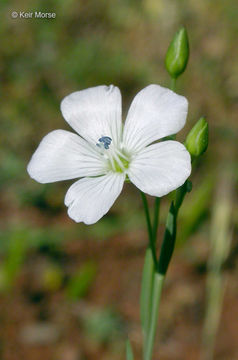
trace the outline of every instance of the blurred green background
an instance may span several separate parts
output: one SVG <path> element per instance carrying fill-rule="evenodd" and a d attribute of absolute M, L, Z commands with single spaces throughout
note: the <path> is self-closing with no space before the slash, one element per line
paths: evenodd
<path fill-rule="evenodd" d="M 186 127 L 177 137 L 183 142 L 187 132 L 202 114 L 207 117 L 210 129 L 209 150 L 195 166 L 192 178 L 193 190 L 188 196 L 181 210 L 179 221 L 178 246 L 169 271 L 161 308 L 161 318 L 154 359 L 199 359 L 205 315 L 207 311 L 206 301 L 207 259 L 212 257 L 213 242 L 221 233 L 227 242 L 225 255 L 218 257 L 224 270 L 221 285 L 224 290 L 224 303 L 215 349 L 215 359 L 238 359 L 238 340 L 236 320 L 238 316 L 237 208 L 238 62 L 238 5 L 236 0 L 199 1 L 195 0 L 123 0 L 13 1 L 1 0 L 0 45 L 0 140 L 1 144 L 0 199 L 0 287 L 1 299 L 0 359 L 8 360 L 23 359 L 67 360 L 98 359 L 124 359 L 124 341 L 129 334 L 136 354 L 136 359 L 140 359 L 141 341 L 138 299 L 143 258 L 147 240 L 142 208 L 137 190 L 128 184 L 108 215 L 91 227 L 70 221 L 63 203 L 64 195 L 71 182 L 42 185 L 31 180 L 26 171 L 27 163 L 43 136 L 54 129 L 70 129 L 63 119 L 59 107 L 62 98 L 73 91 L 102 84 L 115 84 L 122 90 L 124 114 L 138 90 L 153 82 L 169 87 L 170 79 L 164 68 L 164 57 L 170 41 L 178 27 L 186 26 L 190 42 L 190 60 L 186 71 L 177 82 L 177 91 L 189 99 L 189 114 Z M 12 19 L 11 11 L 35 11 L 56 12 L 56 19 Z M 162 201 L 160 239 L 169 204 L 168 199 Z"/>

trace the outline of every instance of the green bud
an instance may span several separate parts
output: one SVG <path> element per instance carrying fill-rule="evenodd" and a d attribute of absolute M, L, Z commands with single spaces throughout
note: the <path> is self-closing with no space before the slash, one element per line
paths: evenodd
<path fill-rule="evenodd" d="M 208 139 L 209 135 L 208 124 L 205 118 L 201 117 L 190 131 L 186 138 L 185 145 L 191 156 L 196 157 L 197 157 L 201 155 L 206 151 L 208 144 Z"/>
<path fill-rule="evenodd" d="M 179 30 L 176 33 L 170 44 L 166 54 L 165 63 L 166 68 L 171 77 L 175 79 L 183 73 L 186 67 L 188 61 L 189 55 L 189 45 L 187 32 L 185 28 L 184 27 Z"/>

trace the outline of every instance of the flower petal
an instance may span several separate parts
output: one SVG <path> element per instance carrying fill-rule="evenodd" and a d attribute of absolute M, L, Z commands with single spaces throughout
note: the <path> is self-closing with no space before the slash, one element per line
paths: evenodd
<path fill-rule="evenodd" d="M 95 223 L 106 214 L 121 192 L 125 178 L 125 174 L 114 173 L 110 172 L 107 175 L 93 178 L 82 178 L 71 186 L 66 194 L 65 201 L 65 205 L 69 207 L 68 214 L 75 222 L 83 222 L 88 225 Z"/>
<path fill-rule="evenodd" d="M 31 159 L 28 165 L 27 170 L 30 176 L 37 181 L 41 183 L 47 183 L 76 178 L 84 176 L 95 176 L 105 174 L 105 166 L 102 159 L 96 149 L 77 135 L 64 130 L 55 130 L 44 137 Z"/>
<path fill-rule="evenodd" d="M 101 136 L 108 136 L 112 138 L 113 143 L 117 144 L 120 138 L 122 125 L 121 120 L 121 95 L 120 90 L 111 84 L 110 86 L 99 86 L 75 92 L 65 97 L 61 103 L 61 110 L 64 117 L 74 130 L 84 138 L 93 143 L 96 144 Z"/>
<path fill-rule="evenodd" d="M 125 125 L 124 131 L 123 142 L 126 148 L 130 151 L 138 152 L 142 148 L 163 137 L 177 133 L 184 126 L 186 119 L 188 107 L 188 103 L 185 97 L 181 96 L 166 88 L 156 85 L 150 85 L 139 92 L 134 99 L 129 110 Z"/>
<path fill-rule="evenodd" d="M 184 146 L 180 143 L 176 141 L 166 141 L 158 143 L 149 146 L 144 149 L 133 159 L 128 172 L 128 175 L 131 181 L 142 191 L 150 195 L 160 197 L 165 195 L 182 185 L 189 176 L 191 172 L 191 160 L 190 155 Z"/>

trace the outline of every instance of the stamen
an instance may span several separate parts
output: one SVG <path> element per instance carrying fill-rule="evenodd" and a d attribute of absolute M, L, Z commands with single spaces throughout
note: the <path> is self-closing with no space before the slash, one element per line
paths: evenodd
<path fill-rule="evenodd" d="M 102 136 L 102 137 L 98 139 L 99 143 L 95 144 L 101 148 L 104 147 L 104 149 L 109 149 L 110 144 L 111 146 L 112 139 L 108 136 Z"/>

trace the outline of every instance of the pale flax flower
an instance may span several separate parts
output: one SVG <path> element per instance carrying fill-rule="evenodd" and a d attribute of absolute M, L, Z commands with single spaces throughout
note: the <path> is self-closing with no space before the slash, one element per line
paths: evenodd
<path fill-rule="evenodd" d="M 28 172 L 32 178 L 41 183 L 47 183 L 78 178 L 68 190 L 65 197 L 65 204 L 68 208 L 68 214 L 74 221 L 92 225 L 107 213 L 121 192 L 125 179 L 129 179 L 133 184 L 143 192 L 150 195 L 160 197 L 167 194 L 182 185 L 191 173 L 191 161 L 189 153 L 181 143 L 170 140 L 158 142 L 156 141 L 178 132 L 184 125 L 186 120 L 188 105 L 186 98 L 158 85 L 149 85 L 136 95 L 131 105 L 124 126 L 122 120 L 121 94 L 119 88 L 112 86 L 99 86 L 75 92 L 65 97 L 61 104 L 61 110 L 65 119 L 77 134 L 62 130 L 55 130 L 46 135 L 33 155 L 28 166 Z"/>

